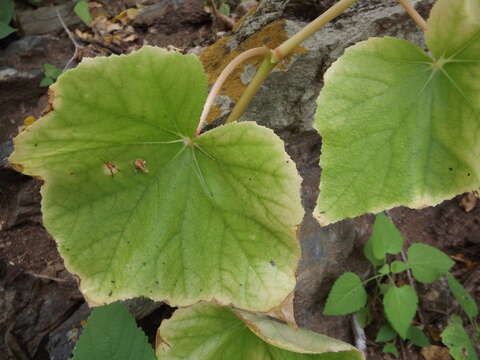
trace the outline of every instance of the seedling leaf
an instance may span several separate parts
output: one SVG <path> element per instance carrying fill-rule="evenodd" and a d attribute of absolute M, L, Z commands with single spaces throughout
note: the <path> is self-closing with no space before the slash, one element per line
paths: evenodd
<path fill-rule="evenodd" d="M 455 360 L 478 360 L 478 357 L 470 339 L 463 326 L 461 318 L 457 315 L 453 315 L 450 320 L 449 324 L 445 330 L 441 334 L 442 341 L 449 349 L 450 353 Z"/>
<path fill-rule="evenodd" d="M 376 337 L 375 342 L 387 342 L 393 340 L 394 340 L 397 335 L 397 333 L 392 328 L 389 324 L 385 324 L 380 327 Z"/>
<path fill-rule="evenodd" d="M 14 28 L 13 28 L 7 24 L 0 22 L 0 39 L 7 37 L 7 36 L 16 31 L 18 31 Z"/>
<path fill-rule="evenodd" d="M 43 68 L 45 76 L 53 79 L 57 79 L 58 77 L 62 72 L 62 71 L 53 65 L 46 63 L 47 64 L 43 64 Z"/>
<path fill-rule="evenodd" d="M 430 283 L 437 280 L 442 276 L 446 274 L 455 263 L 445 254 L 439 250 L 426 244 L 416 243 L 411 246 L 408 250 L 408 262 L 412 270 L 413 275 L 419 282 Z"/>
<path fill-rule="evenodd" d="M 351 272 L 346 272 L 336 280 L 328 296 L 325 307 L 324 312 L 325 315 L 343 315 L 355 312 L 364 307 L 367 301 L 367 294 L 360 278 L 355 274 Z"/>
<path fill-rule="evenodd" d="M 411 341 L 414 345 L 421 347 L 427 347 L 431 345 L 429 340 L 427 336 L 425 335 L 423 331 L 416 327 L 412 326 L 408 329 L 407 338 L 407 339 Z"/>
<path fill-rule="evenodd" d="M 172 318 L 163 322 L 157 334 L 157 355 L 160 359 L 169 360 L 189 359 L 202 360 L 243 360 L 258 359 L 281 360 L 363 360 L 363 354 L 350 345 L 335 339 L 303 329 L 293 329 L 284 324 L 266 317 L 243 312 L 235 312 L 230 309 L 206 303 L 201 303 L 185 309 L 176 310 Z"/>
<path fill-rule="evenodd" d="M 17 137 L 10 163 L 21 164 L 23 172 L 44 178 L 42 206 L 44 224 L 55 239 L 68 270 L 80 276 L 80 288 L 91 304 L 102 304 L 137 296 L 144 296 L 182 306 L 214 298 L 220 303 L 257 311 L 267 311 L 281 303 L 294 287 L 299 251 L 295 231 L 303 216 L 300 198 L 300 178 L 280 139 L 270 130 L 251 122 L 237 123 L 218 127 L 199 136 L 194 135 L 206 95 L 207 83 L 200 61 L 193 55 L 186 56 L 152 47 L 146 47 L 129 55 L 84 59 L 78 67 L 62 74 L 51 88 L 53 110 Z M 138 170 L 138 160 L 149 170 Z"/>
<path fill-rule="evenodd" d="M 74 11 L 77 16 L 87 25 L 91 24 L 92 18 L 90 14 L 89 7 L 87 1 L 83 0 L 79 0 L 81 1 L 78 1 L 74 8 Z"/>
<path fill-rule="evenodd" d="M 475 318 L 478 314 L 478 307 L 475 301 L 472 297 L 458 280 L 452 275 L 448 272 L 447 277 L 448 285 L 455 298 L 458 302 L 469 318 Z"/>
<path fill-rule="evenodd" d="M 373 254 L 376 259 L 384 259 L 386 254 L 398 254 L 402 249 L 403 243 L 403 239 L 399 231 L 388 217 L 383 213 L 378 213 L 373 226 L 372 234 L 369 240 L 372 244 Z"/>
<path fill-rule="evenodd" d="M 384 352 L 382 353 L 387 353 L 392 355 L 396 358 L 400 357 L 397 349 L 395 345 L 396 344 L 390 343 L 387 344 L 385 344 L 382 350 Z"/>
<path fill-rule="evenodd" d="M 156 360 L 156 356 L 145 335 L 142 330 L 138 328 L 133 317 L 123 305 L 118 303 L 108 305 L 93 309 L 92 313 L 88 319 L 87 323 L 74 350 L 72 360 Z"/>
<path fill-rule="evenodd" d="M 411 286 L 406 285 L 401 287 L 391 286 L 386 293 L 383 300 L 384 308 L 387 318 L 392 326 L 404 340 L 407 336 L 408 330 L 417 310 L 418 298 L 416 292 Z"/>
<path fill-rule="evenodd" d="M 3 23 L 4 25 L 8 25 L 13 17 L 15 10 L 14 0 L 2 0 L 0 3 L 0 23 Z M 0 34 L 0 38 L 2 37 Z"/>
<path fill-rule="evenodd" d="M 480 188 L 480 142 L 478 138 L 480 127 L 480 16 L 480 7 L 477 0 L 438 0 L 433 8 L 426 33 L 426 38 L 433 58 L 415 45 L 404 40 L 391 38 L 373 38 L 350 47 L 325 74 L 325 83 L 318 100 L 316 126 L 322 137 L 322 154 L 319 161 L 322 171 L 319 200 L 314 214 L 325 224 L 369 212 L 375 212 L 401 205 L 417 208 L 437 204 L 460 193 Z"/>
<path fill-rule="evenodd" d="M 396 261 L 396 260 L 391 263 L 391 271 L 396 274 L 402 272 L 406 270 L 410 267 L 409 264 L 401 261 Z"/>

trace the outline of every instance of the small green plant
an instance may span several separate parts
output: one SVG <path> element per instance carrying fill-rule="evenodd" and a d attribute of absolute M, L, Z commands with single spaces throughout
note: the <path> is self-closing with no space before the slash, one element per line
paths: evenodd
<path fill-rule="evenodd" d="M 380 328 L 375 341 L 386 343 L 382 351 L 398 356 L 394 341 L 398 335 L 418 346 L 423 347 L 429 346 L 430 342 L 422 330 L 411 324 L 417 310 L 418 298 L 413 284 L 409 285 L 397 285 L 396 276 L 410 270 L 414 279 L 423 283 L 431 283 L 443 276 L 447 277 L 449 287 L 457 301 L 470 319 L 474 319 L 478 314 L 478 309 L 475 302 L 465 289 L 449 272 L 454 263 L 447 255 L 437 249 L 427 245 L 419 243 L 414 244 L 409 247 L 406 261 L 390 260 L 388 255 L 398 255 L 403 249 L 403 240 L 401 234 L 390 220 L 383 212 L 376 216 L 371 237 L 364 247 L 364 255 L 376 269 L 376 274 L 363 282 L 355 273 L 347 272 L 336 280 L 328 296 L 324 311 L 324 315 L 343 315 L 357 312 L 369 307 L 367 291 L 364 286 L 371 281 L 376 281 L 375 291 L 383 298 L 383 306 L 388 322 Z M 457 332 L 447 330 L 444 333 L 450 344 L 456 342 L 449 334 Z M 462 325 L 456 319 L 452 326 L 456 328 Z M 466 340 L 462 337 L 462 344 Z"/>
<path fill-rule="evenodd" d="M 74 8 L 74 11 L 77 16 L 87 25 L 91 24 L 92 19 L 89 8 L 88 3 L 86 0 L 76 0 L 76 4 Z"/>
<path fill-rule="evenodd" d="M 59 76 L 61 75 L 62 71 L 53 65 L 49 64 L 43 64 L 43 68 L 44 76 L 39 85 L 39 86 L 44 87 L 46 87 L 54 83 L 58 77 Z"/>
<path fill-rule="evenodd" d="M 2 0 L 0 3 L 0 39 L 4 38 L 18 30 L 10 26 L 12 20 L 15 12 L 15 6 L 13 0 Z"/>
<path fill-rule="evenodd" d="M 160 329 L 157 353 L 167 359 L 252 359 L 254 354 L 263 359 L 364 360 L 364 353 L 343 342 L 304 330 L 296 331 L 261 314 L 278 308 L 295 289 L 295 274 L 300 255 L 296 230 L 304 215 L 300 197 L 301 179 L 281 140 L 274 132 L 253 122 L 236 122 L 270 72 L 303 41 L 348 8 L 357 0 L 342 0 L 275 49 L 257 48 L 246 51 L 227 65 L 207 96 L 207 80 L 199 60 L 193 55 L 187 56 L 148 46 L 128 55 L 84 59 L 77 68 L 64 72 L 50 88 L 51 111 L 15 138 L 15 150 L 8 161 L 23 173 L 43 178 L 42 207 L 44 225 L 55 239 L 66 267 L 80 279 L 80 288 L 90 305 L 102 305 L 142 295 L 182 307 Z M 322 137 L 320 196 L 314 216 L 323 224 L 400 205 L 422 207 L 480 187 L 479 130 L 480 108 L 480 0 L 437 0 L 426 23 L 404 0 L 400 1 L 425 32 L 429 53 L 402 39 L 375 38 L 353 45 L 329 68 L 319 97 L 315 125 Z M 378 283 L 389 325 L 403 338 L 421 343 L 425 340 L 411 324 L 419 303 L 414 287 L 396 283 L 397 274 L 410 270 L 419 282 L 431 282 L 446 274 L 453 263 L 446 255 L 428 245 L 414 244 L 408 250 L 408 261 L 387 262 L 387 254 L 398 254 L 404 242 L 384 214 L 379 216 L 364 253 L 379 270 L 371 280 Z M 213 99 L 230 73 L 243 61 L 262 55 L 263 61 L 224 125 L 205 131 L 205 124 Z M 348 272 L 336 281 L 324 310 L 332 315 L 360 311 L 367 322 L 367 294 L 359 277 Z M 394 345 L 387 339 L 384 351 L 394 353 Z"/>

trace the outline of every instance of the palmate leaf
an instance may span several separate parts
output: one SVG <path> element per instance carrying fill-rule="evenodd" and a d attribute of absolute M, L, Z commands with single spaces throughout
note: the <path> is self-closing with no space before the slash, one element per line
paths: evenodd
<path fill-rule="evenodd" d="M 157 354 L 159 359 L 170 360 L 190 359 L 195 360 L 360 360 L 364 359 L 363 354 L 351 345 L 329 337 L 303 329 L 293 329 L 284 324 L 266 317 L 238 311 L 234 311 L 228 308 L 206 303 L 201 303 L 188 308 L 177 310 L 172 318 L 163 322 L 157 334 Z"/>
<path fill-rule="evenodd" d="M 280 139 L 270 130 L 252 123 L 239 123 L 223 126 L 193 137 L 206 95 L 207 83 L 200 63 L 195 56 L 185 56 L 149 46 L 129 55 L 85 60 L 75 69 L 65 72 L 51 88 L 53 110 L 17 137 L 10 161 L 22 168 L 24 173 L 38 176 L 46 181 L 42 189 L 42 210 L 46 227 L 58 243 L 58 247 L 68 269 L 80 277 L 80 289 L 91 303 L 100 304 L 137 296 L 144 296 L 182 306 L 214 298 L 219 302 L 257 311 L 268 310 L 280 304 L 294 288 L 299 251 L 294 231 L 304 215 L 299 196 L 300 178 Z"/>
<path fill-rule="evenodd" d="M 325 75 L 325 85 L 318 100 L 316 126 L 323 138 L 320 164 L 323 169 L 316 215 L 324 224 L 370 212 L 376 212 L 400 205 L 416 208 L 436 204 L 457 194 L 479 188 L 480 182 L 480 5 L 478 0 L 438 0 L 432 10 L 425 37 L 432 57 L 415 45 L 404 40 L 391 38 L 373 38 L 350 47 Z"/>

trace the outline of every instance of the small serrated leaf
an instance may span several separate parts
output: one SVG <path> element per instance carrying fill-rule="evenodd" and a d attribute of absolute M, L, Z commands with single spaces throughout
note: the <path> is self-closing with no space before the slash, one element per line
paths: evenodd
<path fill-rule="evenodd" d="M 478 314 L 478 307 L 475 301 L 472 297 L 466 290 L 460 282 L 452 275 L 448 272 L 447 277 L 448 285 L 452 293 L 459 304 L 465 312 L 469 318 L 475 318 Z"/>
<path fill-rule="evenodd" d="M 86 326 L 82 333 L 73 353 L 73 360 L 156 360 L 155 354 L 153 348 L 149 345 L 148 340 L 143 331 L 138 328 L 133 317 L 123 305 L 119 303 L 112 303 L 112 304 L 95 308 L 89 318 Z"/>
<path fill-rule="evenodd" d="M 400 357 L 397 349 L 395 345 L 396 344 L 390 343 L 384 346 L 382 350 L 384 352 L 382 353 L 387 353 L 392 355 L 396 358 Z"/>
<path fill-rule="evenodd" d="M 416 327 L 412 326 L 408 329 L 407 338 L 407 339 L 411 341 L 414 345 L 421 347 L 427 347 L 431 345 L 429 340 L 427 336 L 425 335 L 423 331 Z"/>
<path fill-rule="evenodd" d="M 391 271 L 396 274 L 402 272 L 410 268 L 409 264 L 404 262 L 395 260 L 391 264 Z"/>
<path fill-rule="evenodd" d="M 16 31 L 18 30 L 14 28 L 5 23 L 0 22 L 0 39 L 7 37 L 7 36 Z"/>
<path fill-rule="evenodd" d="M 463 326 L 461 318 L 457 315 L 453 315 L 450 320 L 449 324 L 441 334 L 442 342 L 449 348 L 451 356 L 456 360 L 478 360 L 478 357 L 475 351 L 471 341 L 468 335 Z"/>
<path fill-rule="evenodd" d="M 15 11 L 15 7 L 14 2 L 13 0 L 4 0 L 0 1 L 0 26 L 1 24 L 2 23 L 8 25 L 10 22 L 12 18 Z M 2 37 L 0 34 L 0 38 Z"/>
<path fill-rule="evenodd" d="M 45 76 L 48 77 L 52 78 L 54 81 L 62 72 L 63 71 L 53 65 L 46 63 L 47 64 L 43 64 L 43 68 Z"/>
<path fill-rule="evenodd" d="M 439 250 L 426 244 L 416 243 L 411 246 L 408 250 L 408 262 L 412 270 L 413 275 L 418 282 L 431 283 L 447 273 L 454 264 L 454 262 L 445 254 Z"/>
<path fill-rule="evenodd" d="M 403 243 L 403 239 L 399 231 L 384 212 L 377 214 L 373 228 L 371 238 L 368 240 L 372 242 L 374 256 L 378 259 L 383 259 L 386 254 L 398 254 L 402 249 Z"/>
<path fill-rule="evenodd" d="M 388 324 L 385 324 L 380 327 L 376 337 L 375 342 L 385 342 L 393 340 L 397 335 L 397 334 L 393 328 Z"/>
<path fill-rule="evenodd" d="M 79 0 L 81 1 L 78 1 L 74 8 L 74 11 L 77 16 L 87 25 L 91 24 L 92 18 L 90 14 L 89 7 L 87 1 L 83 0 Z"/>
<path fill-rule="evenodd" d="M 367 300 L 367 294 L 360 278 L 355 274 L 351 272 L 346 272 L 336 280 L 328 296 L 324 311 L 324 315 L 344 315 L 357 311 L 365 305 Z"/>
<path fill-rule="evenodd" d="M 356 313 L 357 319 L 361 327 L 364 328 L 370 324 L 372 322 L 373 318 L 372 314 L 370 310 L 369 306 L 366 306 L 362 308 Z"/>
<path fill-rule="evenodd" d="M 44 77 L 41 81 L 39 85 L 41 87 L 46 87 L 52 84 L 53 82 L 54 84 L 54 80 L 52 78 L 48 77 Z"/>
<path fill-rule="evenodd" d="M 378 273 L 382 275 L 386 275 L 390 273 L 390 265 L 388 264 L 384 264 L 378 271 Z"/>
<path fill-rule="evenodd" d="M 392 326 L 404 340 L 407 336 L 408 330 L 417 310 L 418 298 L 414 289 L 408 285 L 400 287 L 392 286 L 386 293 L 383 300 L 384 308 L 387 318 Z"/>

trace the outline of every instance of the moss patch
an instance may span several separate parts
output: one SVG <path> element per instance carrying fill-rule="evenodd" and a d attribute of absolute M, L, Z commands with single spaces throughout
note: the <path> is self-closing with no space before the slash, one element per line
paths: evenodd
<path fill-rule="evenodd" d="M 228 64 L 232 60 L 241 53 L 252 48 L 265 46 L 272 49 L 275 48 L 289 38 L 285 29 L 285 20 L 279 20 L 268 25 L 258 32 L 254 34 L 243 42 L 235 49 L 231 51 L 228 45 L 229 40 L 234 38 L 234 36 L 224 37 L 200 53 L 199 57 L 203 64 L 208 76 L 209 85 L 213 84 L 222 71 Z M 228 96 L 234 101 L 238 100 L 245 89 L 247 85 L 242 82 L 240 78 L 241 74 L 245 71 L 245 67 L 250 64 L 255 65 L 259 63 L 260 58 L 251 58 L 246 61 L 232 73 L 222 88 L 219 94 Z M 303 54 L 309 51 L 302 47 L 297 47 L 292 54 L 291 54 L 276 68 L 283 71 L 287 70 L 286 64 L 290 61 L 292 55 L 298 53 Z M 222 115 L 222 111 L 218 106 L 213 106 L 208 119 L 209 123 Z"/>

